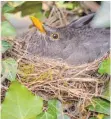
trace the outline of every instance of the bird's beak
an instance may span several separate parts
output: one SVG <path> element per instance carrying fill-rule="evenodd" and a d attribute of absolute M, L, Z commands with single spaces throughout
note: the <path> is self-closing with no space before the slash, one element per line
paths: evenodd
<path fill-rule="evenodd" d="M 30 16 L 31 19 L 34 25 L 37 29 L 39 29 L 40 32 L 45 33 L 46 33 L 45 28 L 44 30 L 43 24 L 40 20 L 33 16 Z"/>

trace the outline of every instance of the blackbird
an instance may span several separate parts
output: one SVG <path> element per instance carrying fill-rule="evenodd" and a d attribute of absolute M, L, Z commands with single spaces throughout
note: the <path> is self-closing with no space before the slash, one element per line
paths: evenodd
<path fill-rule="evenodd" d="M 94 61 L 94 60 L 99 58 L 104 55 L 108 50 L 109 52 L 110 44 L 110 29 L 102 28 L 92 28 L 90 24 L 94 16 L 94 14 L 89 14 L 75 21 L 73 21 L 69 24 L 63 27 L 59 28 L 54 28 L 50 26 L 43 24 L 43 27 L 45 31 L 45 33 L 40 31 L 38 28 L 34 28 L 33 32 L 28 41 L 28 45 L 27 50 L 28 52 L 34 55 L 38 55 L 41 57 L 45 57 L 55 59 L 61 59 L 66 62 L 73 65 L 79 65 L 84 63 L 88 63 Z"/>

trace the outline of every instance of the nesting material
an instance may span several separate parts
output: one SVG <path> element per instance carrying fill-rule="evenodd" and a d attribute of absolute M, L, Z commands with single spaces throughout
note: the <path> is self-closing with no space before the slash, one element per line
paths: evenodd
<path fill-rule="evenodd" d="M 101 58 L 91 63 L 78 66 L 73 66 L 66 63 L 61 60 L 57 60 L 35 56 L 33 56 L 30 54 L 28 54 L 26 49 L 22 49 L 22 44 L 21 44 L 15 40 L 11 40 L 12 45 L 13 43 L 13 48 L 12 50 L 8 52 L 10 56 L 16 59 L 19 65 L 18 66 L 17 80 L 23 84 L 30 90 L 35 94 L 42 96 L 45 100 L 52 99 L 50 98 L 55 98 L 59 99 L 63 103 L 67 103 L 71 102 L 72 106 L 74 106 L 74 110 L 68 106 L 64 107 L 66 106 L 63 107 L 67 109 L 67 114 L 75 119 L 80 119 L 81 115 L 85 116 L 85 114 L 87 115 L 86 111 L 84 108 L 88 103 L 91 99 L 91 98 L 96 96 L 103 97 L 102 93 L 104 88 L 104 84 L 107 80 L 107 76 L 100 76 L 97 72 L 99 65 L 104 58 Z M 10 41 L 9 39 L 6 40 Z M 25 34 L 28 35 L 30 34 Z"/>
<path fill-rule="evenodd" d="M 16 55 L 13 57 L 17 58 L 18 64 L 19 62 L 18 70 L 17 79 L 24 84 L 33 92 L 37 94 L 39 93 L 42 96 L 46 99 L 55 97 L 58 98 L 63 101 L 75 100 L 75 98 L 84 98 L 89 99 L 94 96 L 101 96 L 102 91 L 103 89 L 103 85 L 105 81 L 106 80 L 103 81 L 97 74 L 97 70 L 99 65 L 101 61 L 101 59 L 100 59 L 88 64 L 84 64 L 79 66 L 73 66 L 69 65 L 61 60 L 62 61 L 58 60 L 58 61 L 53 59 L 45 58 L 34 56 L 30 56 L 30 54 L 26 54 L 21 56 L 21 54 L 20 50 L 17 50 L 15 54 L 14 51 L 15 52 L 14 48 L 13 51 L 11 54 L 12 54 Z"/>
<path fill-rule="evenodd" d="M 99 97 L 104 97 L 102 93 L 104 89 L 104 85 L 107 80 L 110 78 L 106 76 L 102 76 L 97 73 L 98 68 L 101 62 L 108 54 L 102 58 L 98 59 L 93 62 L 88 64 L 84 64 L 77 66 L 72 66 L 61 60 L 58 60 L 34 56 L 30 54 L 24 49 L 22 49 L 22 42 L 21 44 L 15 40 L 11 41 L 13 45 L 13 49 L 9 51 L 10 56 L 14 58 L 19 63 L 18 67 L 17 80 L 23 84 L 30 90 L 35 94 L 40 96 L 47 100 L 54 98 L 56 98 L 60 100 L 64 105 L 64 110 L 67 110 L 66 114 L 67 114 L 74 119 L 80 119 L 81 116 L 87 116 L 87 110 L 85 110 L 85 108 L 89 103 L 91 101 L 92 97 L 98 96 Z"/>
<path fill-rule="evenodd" d="M 12 55 L 15 57 L 19 64 L 17 77 L 19 81 L 20 81 L 26 85 L 30 90 L 36 93 L 41 92 L 42 95 L 42 92 L 44 96 L 51 97 L 53 96 L 59 98 L 63 100 L 72 100 L 76 97 L 77 98 L 89 98 L 93 96 L 101 96 L 102 88 L 104 81 L 100 79 L 102 78 L 97 74 L 97 70 L 100 63 L 102 59 L 96 60 L 93 62 L 88 64 L 84 64 L 79 66 L 75 66 L 69 65 L 61 60 L 57 60 L 59 61 L 53 59 L 45 58 L 34 56 L 31 55 L 26 53 L 21 50 L 16 50 L 18 49 L 14 44 L 14 48 L 12 51 L 11 55 Z"/>

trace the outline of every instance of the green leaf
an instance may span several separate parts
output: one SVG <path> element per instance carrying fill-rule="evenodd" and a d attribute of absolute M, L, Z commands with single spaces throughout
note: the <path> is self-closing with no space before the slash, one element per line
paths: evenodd
<path fill-rule="evenodd" d="M 22 16 L 31 15 L 35 13 L 37 13 L 41 11 L 42 11 L 42 2 L 40 1 L 28 1 L 26 2 L 25 2 L 21 5 L 17 7 L 16 8 L 14 11 L 15 13 L 21 11 L 21 14 Z"/>
<path fill-rule="evenodd" d="M 26 1 L 10 1 L 9 4 L 14 7 L 16 7 L 21 5 Z"/>
<path fill-rule="evenodd" d="M 100 64 L 100 66 L 98 72 L 101 74 L 106 74 L 104 73 L 110 74 L 110 58 L 106 59 Z"/>
<path fill-rule="evenodd" d="M 97 119 L 103 119 L 104 118 L 104 114 L 100 114 L 100 112 L 97 116 Z"/>
<path fill-rule="evenodd" d="M 2 50 L 1 48 L 2 53 L 3 53 L 8 50 L 8 49 L 12 47 L 12 45 L 7 42 L 8 41 L 2 40 L 1 44 L 2 42 Z"/>
<path fill-rule="evenodd" d="M 56 2 L 56 5 L 60 8 L 64 8 L 72 10 L 73 9 L 80 6 L 78 2 L 72 1 L 74 2 L 69 2 L 65 3 L 64 1 L 63 1 Z"/>
<path fill-rule="evenodd" d="M 67 9 L 73 9 L 73 3 L 67 3 L 66 6 Z"/>
<path fill-rule="evenodd" d="M 2 8 L 2 12 L 3 14 L 6 13 L 13 11 L 15 8 L 8 2 L 5 4 L 4 5 Z"/>
<path fill-rule="evenodd" d="M 57 104 L 58 100 L 49 100 L 48 103 L 48 110 L 37 116 L 37 119 L 57 119 L 57 115 L 58 111 L 57 108 Z"/>
<path fill-rule="evenodd" d="M 72 119 L 70 117 L 62 113 L 56 118 L 59 119 Z M 60 115 L 61 115 L 61 116 L 60 117 Z"/>
<path fill-rule="evenodd" d="M 10 21 L 10 19 L 12 19 L 14 15 L 15 14 L 9 13 L 4 13 L 4 17 L 8 20 L 6 21 Z"/>
<path fill-rule="evenodd" d="M 109 115 L 110 113 L 110 102 L 106 100 L 104 100 L 100 98 L 94 98 L 92 101 L 93 104 L 92 104 L 87 107 L 88 109 L 88 110 L 96 112 L 105 114 Z"/>
<path fill-rule="evenodd" d="M 81 8 L 80 2 L 76 1 L 73 1 L 73 7 L 75 8 L 80 7 Z"/>
<path fill-rule="evenodd" d="M 110 81 L 109 81 L 105 84 L 105 88 L 103 93 L 104 97 L 104 99 L 108 100 L 109 102 L 111 98 L 110 91 Z"/>
<path fill-rule="evenodd" d="M 36 115 L 40 114 L 42 112 L 43 102 L 42 98 L 34 95 L 23 85 L 16 81 L 14 81 L 10 86 L 6 94 L 6 95 L 5 99 L 2 105 L 2 109 L 1 114 L 2 119 L 35 119 Z"/>
<path fill-rule="evenodd" d="M 68 3 L 60 2 L 56 2 L 56 5 L 61 8 L 73 9 L 73 3 Z"/>
<path fill-rule="evenodd" d="M 110 117 L 103 114 L 98 114 L 97 117 L 97 119 L 110 119 Z"/>
<path fill-rule="evenodd" d="M 16 31 L 14 27 L 7 21 L 5 21 L 1 23 L 1 29 L 2 27 L 1 34 L 1 35 L 6 37 L 9 36 L 15 36 L 16 35 Z"/>
<path fill-rule="evenodd" d="M 96 117 L 92 117 L 88 119 L 110 119 L 110 116 L 107 116 L 105 114 L 102 118 Z"/>
<path fill-rule="evenodd" d="M 50 11 L 46 11 L 45 16 L 48 18 L 50 14 Z"/>
<path fill-rule="evenodd" d="M 57 3 L 60 3 L 58 4 L 63 5 L 65 1 L 57 1 Z"/>
<path fill-rule="evenodd" d="M 88 118 L 91 119 L 98 119 L 95 117 L 90 117 L 92 118 Z"/>
<path fill-rule="evenodd" d="M 48 108 L 47 112 L 51 114 L 56 118 L 57 118 L 57 114 L 59 111 L 58 110 L 58 106 L 57 108 L 58 104 L 59 101 L 55 99 L 56 100 L 49 100 L 48 103 Z"/>
<path fill-rule="evenodd" d="M 66 115 L 65 114 L 63 119 L 72 119 L 68 116 Z"/>
<path fill-rule="evenodd" d="M 104 118 L 102 119 L 110 119 L 110 116 L 104 116 Z"/>
<path fill-rule="evenodd" d="M 37 115 L 37 119 L 57 119 L 57 110 L 58 112 L 56 105 L 58 101 L 59 100 L 49 100 L 48 103 L 48 110 L 44 112 L 38 116 Z"/>
<path fill-rule="evenodd" d="M 6 13 L 10 13 L 14 11 L 16 7 L 17 7 L 23 4 L 25 1 L 8 1 L 7 4 L 6 2 L 2 8 L 2 12 L 3 14 Z"/>
<path fill-rule="evenodd" d="M 35 13 L 34 16 L 41 20 L 43 19 L 43 14 L 40 10 L 39 12 Z"/>
<path fill-rule="evenodd" d="M 5 77 L 11 81 L 14 81 L 16 76 L 18 64 L 13 58 L 9 58 L 3 61 L 2 62 L 2 74 L 7 76 Z"/>
<path fill-rule="evenodd" d="M 58 119 L 56 118 L 51 114 L 45 111 L 46 112 L 44 112 L 39 115 L 38 115 L 36 119 Z"/>
<path fill-rule="evenodd" d="M 56 100 L 52 99 L 54 100 L 49 100 L 48 103 L 48 107 L 47 111 L 44 112 L 39 115 L 38 115 L 36 119 L 70 119 L 68 116 L 63 114 L 63 112 L 62 105 L 60 101 Z"/>

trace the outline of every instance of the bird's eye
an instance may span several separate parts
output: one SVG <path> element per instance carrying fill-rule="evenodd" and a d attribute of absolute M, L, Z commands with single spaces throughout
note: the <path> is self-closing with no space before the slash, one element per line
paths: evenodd
<path fill-rule="evenodd" d="M 51 34 L 51 36 L 54 40 L 58 40 L 59 38 L 59 34 L 58 33 L 55 33 Z"/>

